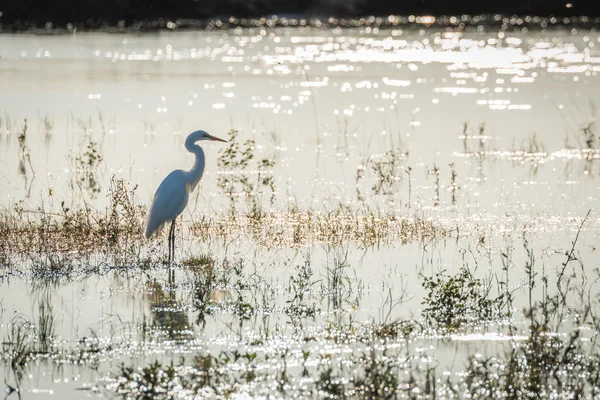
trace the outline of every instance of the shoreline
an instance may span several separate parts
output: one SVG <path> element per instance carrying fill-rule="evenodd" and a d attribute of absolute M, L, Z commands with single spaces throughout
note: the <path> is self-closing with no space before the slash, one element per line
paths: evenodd
<path fill-rule="evenodd" d="M 230 30 L 237 28 L 274 28 L 353 29 L 368 28 L 385 30 L 390 29 L 418 29 L 429 28 L 454 30 L 467 32 L 506 31 L 543 31 L 549 29 L 600 29 L 600 17 L 578 16 L 565 17 L 559 16 L 506 15 L 500 14 L 481 14 L 472 16 L 462 15 L 419 16 L 411 15 L 368 16 L 353 18 L 327 17 L 279 17 L 275 15 L 254 18 L 220 17 L 201 19 L 172 19 L 160 18 L 153 20 L 120 20 L 116 22 L 102 19 L 63 23 L 23 21 L 19 20 L 11 23 L 3 23 L 0 17 L 0 33 L 19 33 L 43 35 L 71 34 L 81 32 L 104 33 L 146 33 L 178 31 Z"/>

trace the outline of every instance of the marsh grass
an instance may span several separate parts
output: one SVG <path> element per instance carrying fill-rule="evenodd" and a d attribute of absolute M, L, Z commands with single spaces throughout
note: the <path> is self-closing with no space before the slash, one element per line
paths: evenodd
<path fill-rule="evenodd" d="M 351 292 L 350 286 L 352 283 L 348 273 L 349 268 L 347 251 L 333 255 L 332 263 L 326 267 L 326 286 L 324 287 L 324 291 L 327 295 L 328 303 L 333 310 L 339 310 L 348 298 Z"/>
<path fill-rule="evenodd" d="M 397 297 L 398 287 L 382 300 L 379 322 L 358 322 L 351 319 L 333 318 L 317 337 L 302 330 L 302 319 L 315 318 L 311 308 L 327 300 L 329 289 L 357 292 L 357 282 L 346 283 L 350 278 L 348 261 L 343 250 L 331 254 L 331 267 L 321 284 L 321 291 L 307 256 L 306 263 L 296 266 L 289 279 L 290 301 L 280 311 L 302 336 L 278 338 L 278 328 L 254 330 L 260 333 L 232 351 L 200 351 L 184 359 L 163 362 L 153 361 L 143 367 L 123 366 L 109 382 L 108 387 L 124 398 L 169 398 L 180 392 L 189 397 L 225 397 L 248 393 L 258 394 L 273 390 L 285 397 L 300 395 L 299 386 L 292 383 L 302 379 L 302 391 L 314 393 L 316 398 L 401 398 L 416 392 L 423 399 L 447 396 L 484 398 L 488 393 L 500 398 L 528 398 L 533 392 L 542 397 L 572 393 L 581 398 L 596 397 L 600 375 L 597 368 L 600 358 L 594 334 L 598 321 L 591 310 L 598 308 L 597 299 L 587 296 L 594 280 L 577 278 L 571 272 L 580 268 L 576 237 L 562 264 L 557 265 L 555 278 L 560 276 L 560 289 L 549 274 L 553 269 L 540 265 L 526 240 L 522 246 L 527 255 L 523 276 L 512 278 L 524 282 L 523 289 L 530 300 L 522 312 L 523 320 L 508 320 L 500 325 L 512 304 L 503 298 L 508 282 L 503 278 L 480 280 L 464 267 L 456 275 L 443 272 L 423 280 L 423 286 L 430 292 L 423 301 L 426 307 L 420 320 L 391 319 L 392 309 L 402 303 L 403 296 Z M 194 294 L 193 302 L 198 326 L 204 326 L 208 317 L 226 311 L 231 318 L 231 329 L 235 332 L 236 321 L 256 328 L 256 323 L 275 310 L 259 303 L 261 292 L 268 293 L 273 282 L 255 276 L 249 262 L 243 258 L 219 261 L 211 254 L 201 253 L 182 261 L 182 267 L 189 272 Z M 495 319 L 496 327 L 504 326 L 506 334 L 515 337 L 491 354 L 480 355 L 480 349 L 462 348 L 465 353 L 464 371 L 457 375 L 448 375 L 433 361 L 422 361 L 434 357 L 424 350 L 412 352 L 413 347 L 423 343 L 424 335 L 434 335 L 445 344 L 452 335 L 479 331 L 481 324 Z M 183 319 L 185 305 L 174 299 L 169 287 L 157 286 L 152 289 L 162 297 L 151 302 L 157 309 L 155 327 L 176 334 L 170 339 L 180 341 L 185 337 L 178 333 L 189 329 L 190 321 Z M 24 367 L 42 347 L 29 337 L 50 321 L 28 331 L 22 322 L 7 343 L 17 343 L 13 350 L 6 350 L 14 355 L 15 365 Z M 511 252 L 505 251 L 500 255 L 508 277 L 515 267 Z M 212 295 L 221 288 L 231 288 L 231 295 L 221 302 Z M 338 306 L 347 312 L 357 306 L 338 295 Z M 352 348 L 351 352 L 340 357 L 323 349 Z M 270 341 L 281 344 L 273 349 L 265 344 Z M 595 327 L 586 333 L 585 326 Z"/>
<path fill-rule="evenodd" d="M 549 277 L 545 268 L 539 269 L 532 251 L 525 240 L 524 245 L 528 258 L 525 267 L 529 305 L 522 313 L 527 320 L 527 338 L 523 341 L 516 341 L 502 353 L 496 356 L 482 357 L 470 356 L 467 366 L 468 375 L 464 383 L 465 392 L 474 395 L 484 392 L 494 397 L 507 398 L 551 398 L 568 396 L 568 398 L 596 398 L 600 393 L 600 348 L 597 341 L 598 320 L 593 311 L 599 306 L 597 299 L 589 297 L 590 283 L 583 277 L 578 284 L 576 275 L 566 277 L 562 275 L 556 280 L 557 290 L 552 294 Z M 560 267 L 563 271 L 573 259 L 572 251 L 566 253 L 567 261 Z M 538 286 L 541 291 L 541 299 L 535 300 L 535 291 Z M 563 289 L 567 284 L 577 288 L 567 293 Z M 586 325 L 593 330 L 585 329 Z M 577 240 L 573 241 L 573 249 Z"/>
<path fill-rule="evenodd" d="M 136 371 L 129 367 L 113 377 L 109 386 L 124 398 L 143 398 L 145 389 L 153 388 L 156 398 L 169 398 L 177 386 L 189 396 L 220 397 L 277 392 L 287 398 L 310 392 L 314 398 L 354 398 L 367 399 L 390 398 L 512 398 L 594 398 L 600 395 L 600 351 L 596 336 L 600 322 L 593 311 L 598 309 L 598 299 L 590 295 L 596 278 L 581 276 L 572 272 L 584 272 L 577 251 L 578 234 L 565 254 L 565 261 L 554 268 L 539 263 L 527 240 L 523 239 L 523 250 L 526 256 L 519 276 L 508 278 L 515 273 L 514 250 L 499 253 L 504 268 L 500 276 L 479 279 L 465 264 L 455 275 L 444 271 L 430 277 L 423 277 L 424 298 L 421 319 L 405 320 L 391 318 L 392 310 L 403 303 L 403 295 L 394 297 L 402 288 L 391 289 L 381 304 L 380 321 L 357 322 L 350 316 L 357 305 L 345 298 L 347 292 L 357 292 L 357 283 L 350 281 L 347 257 L 342 248 L 333 253 L 319 291 L 308 257 L 305 264 L 297 265 L 289 277 L 290 300 L 283 312 L 303 335 L 282 343 L 276 328 L 232 351 L 199 351 L 191 364 L 182 359 L 178 365 L 153 363 Z M 456 374 L 448 374 L 427 349 L 431 334 L 441 342 L 441 346 L 452 344 L 452 337 L 482 331 L 486 325 L 503 333 L 509 339 L 482 352 L 480 347 L 461 347 L 456 350 L 463 355 L 463 369 Z M 237 304 L 232 313 L 239 322 L 260 319 L 261 310 L 251 292 L 268 291 L 256 287 L 270 283 L 241 272 L 249 266 L 241 259 L 222 266 L 231 272 L 226 284 L 235 292 L 229 305 Z M 310 309 L 324 301 L 333 304 L 329 316 L 334 316 L 317 336 L 303 331 L 301 320 L 314 315 Z M 213 258 L 201 256 L 185 263 L 214 287 Z M 514 290 L 510 281 L 518 281 L 527 301 L 518 318 L 513 309 Z M 336 318 L 342 309 L 350 319 Z M 265 345 L 269 340 L 279 344 L 275 349 Z M 262 312 L 272 313 L 274 309 L 262 307 Z M 347 349 L 344 355 L 334 349 Z M 147 375 L 146 368 L 151 368 L 154 373 Z"/>
<path fill-rule="evenodd" d="M 207 253 L 196 255 L 182 260 L 181 265 L 184 267 L 186 267 L 198 272 L 206 272 L 210 273 L 214 269 L 216 261 L 211 254 Z"/>
<path fill-rule="evenodd" d="M 54 317 L 52 304 L 49 299 L 46 298 L 39 301 L 39 309 L 37 331 L 37 339 L 39 350 L 40 352 L 47 353 L 51 350 L 53 341 L 55 334 L 56 322 Z"/>
<path fill-rule="evenodd" d="M 308 257 L 304 263 L 296 266 L 294 272 L 289 278 L 288 291 L 290 295 L 288 300 L 286 300 L 287 307 L 285 311 L 292 323 L 296 323 L 298 317 L 314 317 L 316 313 L 320 311 L 319 303 L 314 298 L 312 294 L 315 287 L 319 281 L 315 279 L 313 270 Z"/>
<path fill-rule="evenodd" d="M 578 235 L 565 254 L 567 259 L 554 270 L 536 263 L 536 254 L 525 240 L 524 276 L 516 276 L 511 250 L 502 251 L 502 275 L 480 280 L 465 264 L 455 275 L 445 271 L 421 278 L 425 295 L 420 316 L 409 319 L 394 319 L 392 310 L 403 302 L 404 287 L 382 286 L 388 290 L 380 308 L 378 321 L 358 322 L 355 316 L 361 308 L 362 283 L 353 272 L 346 249 L 349 244 L 362 250 L 371 247 L 458 239 L 459 234 L 421 215 L 339 204 L 327 210 L 290 208 L 279 212 L 261 207 L 268 197 L 272 203 L 277 190 L 271 170 L 276 165 L 271 157 L 256 161 L 254 142 L 237 143 L 237 132 L 232 131 L 230 145 L 221 153 L 219 185 L 231 202 L 227 209 L 203 216 L 189 227 L 189 234 L 202 241 L 223 241 L 227 249 L 234 239 L 266 247 L 270 251 L 323 245 L 327 250 L 327 264 L 317 279 L 309 258 L 295 267 L 281 287 L 256 272 L 256 266 L 243 257 L 232 257 L 228 249 L 222 261 L 210 253 L 196 253 L 169 269 L 168 280 L 147 279 L 145 288 L 152 315 L 141 328 L 144 346 L 158 336 L 180 345 L 193 340 L 193 321 L 201 329 L 221 318 L 232 336 L 241 338 L 235 351 L 194 351 L 191 361 L 152 362 L 145 367 L 122 366 L 109 387 L 125 398 L 171 398 L 181 393 L 193 397 L 230 397 L 241 394 L 279 393 L 283 398 L 310 393 L 316 397 L 368 399 L 410 397 L 435 398 L 441 393 L 454 396 L 523 398 L 534 396 L 598 396 L 600 353 L 595 339 L 600 325 L 594 311 L 599 307 L 591 287 L 600 277 L 587 277 L 576 248 Z M 86 205 L 72 210 L 64 201 L 56 213 L 43 208 L 27 211 L 21 203 L 0 213 L 0 265 L 28 265 L 36 285 L 47 277 L 69 276 L 80 264 L 88 265 L 90 273 L 106 271 L 93 263 L 98 259 L 129 272 L 132 265 L 145 273 L 155 264 L 152 245 L 162 239 L 153 239 L 148 246 L 141 241 L 145 209 L 136 203 L 135 189 L 113 178 L 109 190 L 109 207 L 100 211 Z M 96 362 L 100 356 L 129 349 L 127 342 L 101 346 L 100 340 L 81 340 L 82 344 L 69 354 L 54 344 L 56 322 L 50 301 L 40 301 L 37 325 L 18 315 L 9 323 L 2 356 L 16 373 L 23 374 L 29 362 L 42 356 L 49 362 Z M 445 346 L 452 336 L 482 331 L 492 326 L 512 339 L 491 357 L 464 350 L 467 358 L 463 371 L 455 376 L 444 375 L 426 349 L 413 352 L 416 345 L 434 337 Z M 408 176 L 408 205 L 411 197 L 411 168 L 403 166 L 400 158 L 389 154 L 366 167 L 379 178 L 373 190 L 387 195 L 396 191 L 404 173 Z M 81 170 L 95 170 L 102 159 L 92 141 L 77 161 Z M 519 313 L 512 308 L 515 290 L 525 290 L 528 304 Z M 468 138 L 479 140 L 478 156 L 481 163 L 487 152 L 482 126 L 478 134 Z M 440 171 L 434 163 L 432 173 L 435 184 L 435 206 L 440 204 Z M 278 337 L 281 320 L 293 327 L 293 335 Z M 450 164 L 452 199 L 458 186 L 454 166 Z M 256 336 L 243 342 L 242 329 L 250 327 Z M 283 307 L 274 303 L 279 289 L 287 298 Z M 175 272 L 188 274 L 190 281 L 175 281 Z M 319 334 L 309 334 L 304 328 L 317 326 Z M 256 177 L 242 172 L 255 167 Z M 474 240 L 485 245 L 484 234 Z M 83 174 L 89 189 L 95 188 Z M 266 345 L 270 340 L 278 344 L 270 348 Z"/>
<path fill-rule="evenodd" d="M 86 262 L 88 256 L 102 252 L 114 255 L 116 260 L 131 259 L 139 255 L 140 238 L 144 221 L 144 208 L 135 204 L 135 188 L 128 188 L 124 181 L 113 178 L 109 190 L 109 206 L 103 211 L 94 210 L 86 204 L 85 208 L 73 210 L 61 201 L 61 212 L 51 212 L 41 207 L 36 210 L 27 210 L 20 204 L 16 204 L 12 210 L 5 210 L 0 213 L 0 258 L 7 266 L 15 256 L 28 259 L 35 273 L 55 273 L 68 272 L 72 267 L 74 262 Z"/>
<path fill-rule="evenodd" d="M 15 314 L 7 324 L 6 336 L 1 341 L 2 352 L 0 355 L 0 361 L 6 362 L 14 374 L 17 387 L 27 369 L 30 362 L 40 355 L 48 355 L 54 348 L 53 343 L 55 327 L 56 326 L 53 314 L 52 306 L 48 299 L 42 299 L 39 304 L 38 324 L 33 323 L 21 314 Z"/>
<path fill-rule="evenodd" d="M 375 211 L 365 209 L 351 210 L 341 206 L 339 208 L 329 211 L 301 210 L 297 209 L 281 212 L 258 213 L 254 211 L 244 213 L 203 216 L 190 227 L 192 234 L 201 239 L 216 238 L 228 238 L 237 236 L 253 238 L 260 246 L 273 247 L 289 246 L 296 247 L 317 244 L 341 245 L 351 242 L 371 246 L 395 242 L 405 243 L 416 242 L 426 239 L 441 239 L 450 235 L 451 231 L 443 227 L 435 225 L 431 220 L 422 217 Z"/>
<path fill-rule="evenodd" d="M 8 324 L 7 335 L 2 344 L 4 359 L 10 366 L 19 381 L 22 376 L 30 356 L 34 351 L 33 339 L 34 335 L 33 331 L 34 327 L 23 315 L 15 315 Z"/>
<path fill-rule="evenodd" d="M 50 211 L 42 206 L 35 210 L 26 209 L 23 203 L 16 203 L 13 208 L 0 211 L 0 263 L 5 266 L 16 265 L 17 260 L 26 261 L 36 276 L 52 274 L 57 276 L 68 275 L 78 265 L 93 265 L 96 257 L 113 265 L 136 264 L 144 268 L 153 262 L 144 255 L 152 256 L 152 248 L 143 251 L 142 231 L 145 220 L 145 208 L 136 203 L 136 187 L 129 187 L 123 180 L 112 178 L 108 190 L 109 205 L 103 210 L 94 209 L 86 203 L 83 208 L 72 209 L 63 201 L 60 205 L 59 212 Z M 300 210 L 296 208 L 284 212 L 264 211 L 260 209 L 252 208 L 245 212 L 232 213 L 227 208 L 223 212 L 200 216 L 189 228 L 190 235 L 200 240 L 227 240 L 237 237 L 241 240 L 252 239 L 259 245 L 269 248 L 284 247 L 298 248 L 321 243 L 333 246 L 355 242 L 363 246 L 376 246 L 394 242 L 405 243 L 450 237 L 452 231 L 434 224 L 430 219 L 396 213 L 385 213 L 362 208 L 357 211 L 341 205 L 329 211 Z M 194 260 L 189 259 L 190 266 L 203 263 L 201 259 Z"/>

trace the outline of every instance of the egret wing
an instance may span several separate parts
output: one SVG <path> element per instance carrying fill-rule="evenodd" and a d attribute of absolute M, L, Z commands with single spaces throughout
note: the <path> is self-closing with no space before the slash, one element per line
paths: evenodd
<path fill-rule="evenodd" d="M 177 170 L 172 172 L 165 178 L 156 191 L 150 210 L 148 214 L 147 225 L 145 234 L 146 238 L 150 238 L 154 233 L 160 231 L 165 224 L 173 220 L 184 210 L 188 200 L 188 194 L 184 171 Z"/>

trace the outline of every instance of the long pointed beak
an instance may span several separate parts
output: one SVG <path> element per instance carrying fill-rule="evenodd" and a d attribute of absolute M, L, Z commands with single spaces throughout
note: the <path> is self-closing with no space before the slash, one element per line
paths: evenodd
<path fill-rule="evenodd" d="M 216 137 L 212 135 L 209 135 L 210 139 L 214 141 L 218 141 L 227 143 L 227 141 L 220 138 Z"/>

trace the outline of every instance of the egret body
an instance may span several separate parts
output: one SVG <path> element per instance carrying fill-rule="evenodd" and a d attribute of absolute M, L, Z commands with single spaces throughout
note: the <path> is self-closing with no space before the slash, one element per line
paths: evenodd
<path fill-rule="evenodd" d="M 195 155 L 195 162 L 193 166 L 189 171 L 177 170 L 170 173 L 161 183 L 155 193 L 148 215 L 145 234 L 146 238 L 150 238 L 155 232 L 160 232 L 164 225 L 170 222 L 169 243 L 169 261 L 173 261 L 175 246 L 175 223 L 176 219 L 183 211 L 187 205 L 190 193 L 195 189 L 203 174 L 205 167 L 205 157 L 203 149 L 196 143 L 202 140 L 206 140 L 226 142 L 226 141 L 211 135 L 204 131 L 200 130 L 192 133 L 188 136 L 185 142 L 186 149 Z"/>

